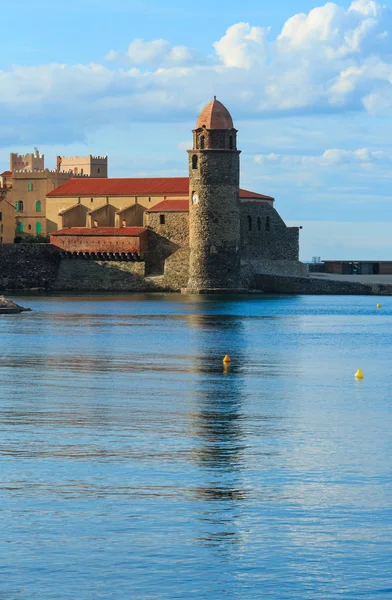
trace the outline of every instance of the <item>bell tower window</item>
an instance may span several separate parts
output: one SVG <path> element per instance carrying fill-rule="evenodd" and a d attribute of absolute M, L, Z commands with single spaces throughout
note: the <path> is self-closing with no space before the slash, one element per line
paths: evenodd
<path fill-rule="evenodd" d="M 193 155 L 192 158 L 192 169 L 197 169 L 198 167 L 198 159 L 197 155 Z"/>
<path fill-rule="evenodd" d="M 234 136 L 230 135 L 229 140 L 229 147 L 231 151 L 233 148 L 233 137 Z"/>
<path fill-rule="evenodd" d="M 266 217 L 266 221 L 265 228 L 266 226 L 266 231 L 269 232 L 271 228 L 270 217 L 268 216 Z"/>
<path fill-rule="evenodd" d="M 200 149 L 204 149 L 205 147 L 205 137 L 203 134 L 200 138 Z"/>
<path fill-rule="evenodd" d="M 248 225 L 248 231 L 251 232 L 252 230 L 252 217 L 250 216 L 247 217 Z"/>

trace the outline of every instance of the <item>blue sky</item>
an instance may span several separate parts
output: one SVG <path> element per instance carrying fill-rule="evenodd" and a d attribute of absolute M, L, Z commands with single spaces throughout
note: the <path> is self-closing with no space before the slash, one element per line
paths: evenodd
<path fill-rule="evenodd" d="M 392 141 L 392 0 L 381 4 L 375 0 L 329 3 L 307 1 L 268 3 L 254 0 L 181 2 L 177 0 L 111 0 L 69 0 L 65 6 L 44 0 L 19 0 L 2 8 L 3 28 L 0 40 L 0 170 L 7 168 L 9 151 L 29 151 L 36 145 L 47 155 L 47 166 L 54 167 L 56 154 L 109 154 L 110 176 L 185 176 L 187 169 L 186 148 L 190 145 L 191 131 L 201 107 L 216 94 L 231 112 L 239 132 L 239 144 L 242 150 L 242 187 L 275 196 L 277 208 L 287 223 L 302 225 L 301 258 L 308 259 L 315 255 L 331 259 L 392 259 L 392 239 L 388 231 L 391 219 Z"/>

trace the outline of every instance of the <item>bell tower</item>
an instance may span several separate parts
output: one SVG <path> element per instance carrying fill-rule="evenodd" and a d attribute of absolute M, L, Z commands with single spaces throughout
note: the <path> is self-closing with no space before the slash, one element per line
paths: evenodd
<path fill-rule="evenodd" d="M 190 239 L 190 255 L 188 291 L 201 293 L 211 291 L 241 289 L 240 274 L 240 225 L 239 180 L 240 172 L 239 157 L 240 153 L 237 149 L 237 131 L 234 127 L 230 112 L 215 98 L 200 113 L 193 135 L 193 149 L 188 151 L 189 159 L 190 201 L 189 215 Z"/>

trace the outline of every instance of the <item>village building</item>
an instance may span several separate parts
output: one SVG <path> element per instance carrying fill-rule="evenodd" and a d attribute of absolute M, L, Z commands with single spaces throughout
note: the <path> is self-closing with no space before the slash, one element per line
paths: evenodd
<path fill-rule="evenodd" d="M 13 205 L 7 197 L 11 188 L 10 177 L 11 179 L 11 171 L 5 171 L 0 176 L 0 244 L 13 243 L 15 235 L 16 219 L 15 210 Z"/>
<path fill-rule="evenodd" d="M 0 225 L 3 235 L 0 235 L 0 243 L 13 243 L 15 238 L 22 239 L 29 235 L 37 236 L 44 236 L 53 231 L 53 227 L 48 226 L 46 211 L 46 198 L 48 193 L 66 182 L 73 177 L 107 177 L 107 157 L 95 157 L 91 155 L 87 157 L 58 157 L 56 170 L 45 169 L 45 157 L 36 149 L 34 153 L 22 155 L 15 153 L 10 153 L 10 170 L 3 173 L 0 178 L 1 196 L 7 204 L 7 211 L 3 211 L 3 219 L 7 213 L 7 220 Z M 9 209 L 11 205 L 14 209 L 12 216 Z"/>
<path fill-rule="evenodd" d="M 95 178 L 106 178 L 108 175 L 108 156 L 94 156 L 90 154 L 90 155 L 83 157 L 77 156 L 73 157 L 57 156 L 57 169 L 66 172 L 70 171 L 75 175 L 83 175 Z"/>
<path fill-rule="evenodd" d="M 117 258 L 134 258 L 145 263 L 144 276 L 163 276 L 170 288 L 170 277 L 175 272 L 176 283 L 172 287 L 184 287 L 193 292 L 200 292 L 248 288 L 253 275 L 259 271 L 297 275 L 305 271 L 299 260 L 299 227 L 287 227 L 274 207 L 274 198 L 240 188 L 240 152 L 237 146 L 237 131 L 234 127 L 232 116 L 216 98 L 202 110 L 193 133 L 193 148 L 188 151 L 189 177 L 170 178 L 124 179 L 73 178 L 47 194 L 46 215 L 52 244 L 68 255 L 109 260 L 113 257 L 114 238 L 122 238 L 120 251 L 114 252 Z"/>

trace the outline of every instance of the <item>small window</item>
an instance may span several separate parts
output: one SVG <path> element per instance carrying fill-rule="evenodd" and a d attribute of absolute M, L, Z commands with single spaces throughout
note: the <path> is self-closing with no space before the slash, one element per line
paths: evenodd
<path fill-rule="evenodd" d="M 19 201 L 18 204 L 18 208 L 16 209 L 20 212 L 23 212 L 24 208 L 24 204 L 23 201 Z"/>
<path fill-rule="evenodd" d="M 151 197 L 149 197 L 148 200 L 148 202 L 151 202 Z"/>
<path fill-rule="evenodd" d="M 17 229 L 18 233 L 23 233 L 24 229 L 24 227 L 23 222 L 20 221 L 19 220 L 18 225 Z"/>
<path fill-rule="evenodd" d="M 257 227 L 258 231 L 261 231 L 261 219 L 259 216 L 257 219 Z"/>
<path fill-rule="evenodd" d="M 266 218 L 266 231 L 268 231 L 269 232 L 271 227 L 270 218 L 268 215 Z"/>
<path fill-rule="evenodd" d="M 247 217 L 248 225 L 248 231 L 252 231 L 252 217 L 250 216 Z"/>
<path fill-rule="evenodd" d="M 92 198 L 91 197 L 90 202 L 93 203 L 94 199 Z"/>
<path fill-rule="evenodd" d="M 42 226 L 41 222 L 37 222 L 36 225 L 36 234 L 41 234 L 42 232 Z"/>
<path fill-rule="evenodd" d="M 31 224 L 28 225 L 28 230 L 31 230 L 32 228 Z"/>
<path fill-rule="evenodd" d="M 2 212 L 0 212 L 0 223 L 2 220 Z"/>
<path fill-rule="evenodd" d="M 192 169 L 197 169 L 198 167 L 198 157 L 197 155 L 193 155 L 192 158 Z"/>
<path fill-rule="evenodd" d="M 82 167 L 81 171 L 81 175 L 83 175 L 84 171 Z"/>
<path fill-rule="evenodd" d="M 36 212 L 41 212 L 42 208 L 42 205 L 40 200 L 39 200 L 37 201 L 36 202 Z"/>
<path fill-rule="evenodd" d="M 162 215 L 161 213 L 160 218 L 160 224 L 163 225 L 165 224 L 165 215 Z"/>
<path fill-rule="evenodd" d="M 97 172 L 100 173 L 100 168 L 97 168 Z"/>
<path fill-rule="evenodd" d="M 203 149 L 205 148 L 205 137 L 204 135 L 200 137 L 200 148 Z"/>
<path fill-rule="evenodd" d="M 28 182 L 28 190 L 29 192 L 33 191 L 33 184 L 32 182 Z"/>
<path fill-rule="evenodd" d="M 233 149 L 233 138 L 232 134 L 229 138 L 229 148 L 232 149 Z"/>
<path fill-rule="evenodd" d="M 0 231 L 2 234 L 4 230 L 4 226 L 2 223 L 0 227 Z"/>

